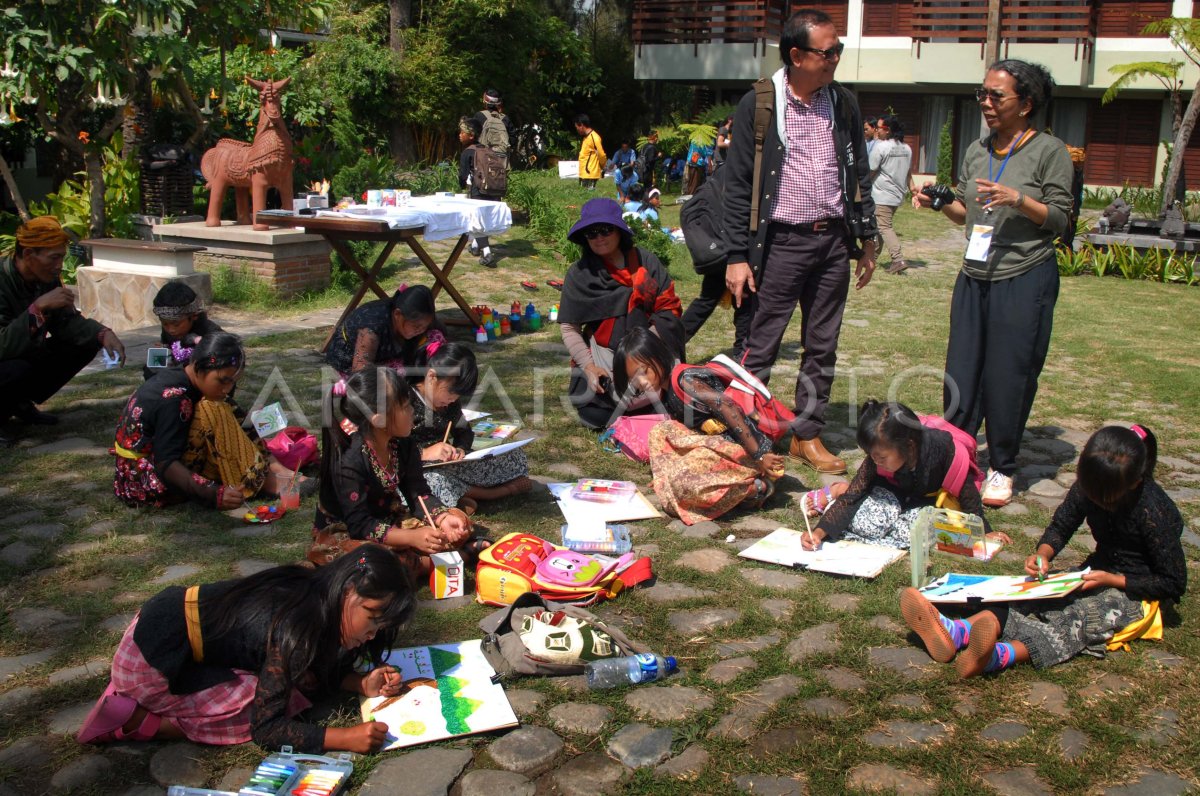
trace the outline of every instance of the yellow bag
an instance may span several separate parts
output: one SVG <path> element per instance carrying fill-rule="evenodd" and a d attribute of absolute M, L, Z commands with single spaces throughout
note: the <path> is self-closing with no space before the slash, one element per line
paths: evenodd
<path fill-rule="evenodd" d="M 1142 605 L 1144 614 L 1143 618 L 1131 623 L 1116 633 L 1106 644 L 1107 650 L 1112 651 L 1122 649 L 1127 652 L 1131 650 L 1128 642 L 1139 639 L 1163 640 L 1163 627 L 1160 608 L 1158 601 L 1143 601 Z"/>

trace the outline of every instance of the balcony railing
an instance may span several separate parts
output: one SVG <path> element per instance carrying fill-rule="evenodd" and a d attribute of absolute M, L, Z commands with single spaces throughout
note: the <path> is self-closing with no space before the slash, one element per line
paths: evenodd
<path fill-rule="evenodd" d="M 788 7 L 787 0 L 735 0 L 713 4 L 687 0 L 639 0 L 635 5 L 633 15 L 633 38 L 639 49 L 642 44 L 692 44 L 695 52 L 699 44 L 722 43 L 753 43 L 756 56 L 761 45 L 765 51 L 766 42 L 778 42 Z"/>

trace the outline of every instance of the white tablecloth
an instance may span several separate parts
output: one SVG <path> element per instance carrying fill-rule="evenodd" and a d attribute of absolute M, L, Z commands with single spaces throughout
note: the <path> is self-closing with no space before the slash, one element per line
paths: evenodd
<path fill-rule="evenodd" d="M 368 208 L 364 206 L 355 206 L 340 212 L 333 211 L 321 212 L 320 216 L 367 218 L 386 221 L 393 229 L 424 227 L 423 237 L 427 242 L 455 238 L 463 234 L 473 236 L 498 235 L 508 231 L 512 224 L 512 212 L 505 202 L 476 200 L 454 196 L 413 196 L 405 207 Z"/>

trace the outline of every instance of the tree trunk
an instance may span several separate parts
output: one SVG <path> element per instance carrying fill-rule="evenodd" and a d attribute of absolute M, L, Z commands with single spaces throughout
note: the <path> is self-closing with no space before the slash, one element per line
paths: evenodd
<path fill-rule="evenodd" d="M 388 0 L 389 12 L 389 48 L 399 56 L 403 56 L 404 46 L 403 31 L 411 26 L 411 0 Z"/>
<path fill-rule="evenodd" d="M 91 238 L 104 237 L 106 228 L 105 187 L 103 171 L 102 155 L 96 147 L 87 147 L 84 154 L 85 170 L 87 177 L 90 201 L 90 211 L 89 234 Z"/>
<path fill-rule="evenodd" d="M 8 164 L 1 151 L 0 154 L 0 173 L 17 209 L 22 222 L 27 222 L 31 220 L 31 217 Z"/>
<path fill-rule="evenodd" d="M 1181 180 L 1187 145 L 1200 114 L 1200 81 L 1192 93 L 1178 130 L 1176 133 L 1166 178 L 1163 187 L 1163 203 L 1160 216 L 1164 217 L 1176 197 L 1177 188 Z"/>

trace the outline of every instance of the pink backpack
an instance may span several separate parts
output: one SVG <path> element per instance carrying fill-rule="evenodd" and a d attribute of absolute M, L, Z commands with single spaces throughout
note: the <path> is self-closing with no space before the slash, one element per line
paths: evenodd
<path fill-rule="evenodd" d="M 977 462 L 977 443 L 973 436 L 953 425 L 939 415 L 917 415 L 923 427 L 949 432 L 954 445 L 954 456 L 941 487 L 956 498 L 960 495 L 969 475 L 974 482 L 977 489 L 981 487 L 985 477 Z M 886 479 L 892 480 L 893 473 L 879 468 L 877 472 Z"/>
<path fill-rule="evenodd" d="M 643 415 L 623 415 L 616 420 L 605 436 L 611 439 L 625 455 L 634 460 L 644 463 L 649 461 L 648 440 L 651 429 L 656 425 L 670 418 L 665 414 L 645 414 Z"/>

